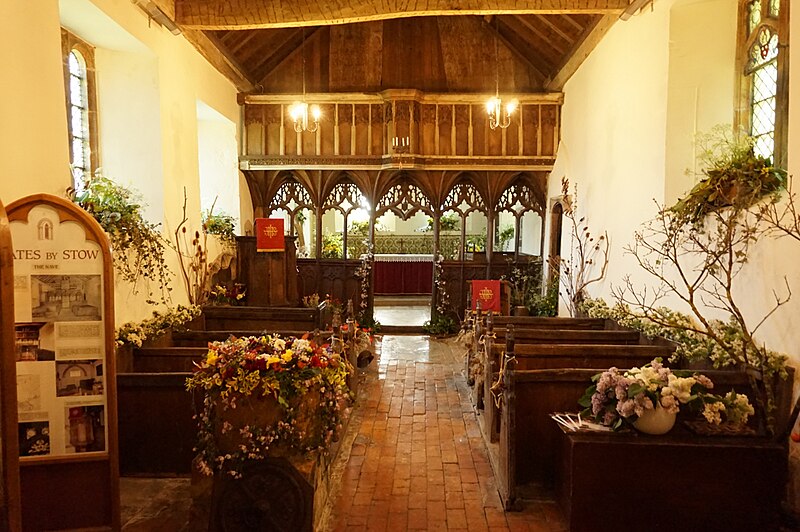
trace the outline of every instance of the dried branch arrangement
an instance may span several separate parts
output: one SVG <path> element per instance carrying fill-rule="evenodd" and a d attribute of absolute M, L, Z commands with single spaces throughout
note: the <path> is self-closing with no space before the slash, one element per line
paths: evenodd
<path fill-rule="evenodd" d="M 568 258 L 554 257 L 549 258 L 551 268 L 560 273 L 561 295 L 572 317 L 577 316 L 580 305 L 587 297 L 587 287 L 601 280 L 605 277 L 608 265 L 608 256 L 610 244 L 607 232 L 595 237 L 590 231 L 585 217 L 577 218 L 577 185 L 573 189 L 573 194 L 569 196 L 569 181 L 565 176 L 562 180 L 562 193 L 564 200 L 564 215 L 569 222 L 570 230 L 570 246 Z"/>

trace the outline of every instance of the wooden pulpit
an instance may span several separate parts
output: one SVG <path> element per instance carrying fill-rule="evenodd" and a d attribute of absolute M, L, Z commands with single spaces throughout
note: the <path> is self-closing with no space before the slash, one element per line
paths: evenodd
<path fill-rule="evenodd" d="M 287 306 L 292 307 L 299 306 L 298 273 L 296 257 L 296 236 L 284 236 L 285 244 L 284 251 L 274 252 L 257 252 L 256 236 L 237 236 L 237 262 L 238 282 L 245 283 L 247 292 L 246 300 L 248 306 Z"/>

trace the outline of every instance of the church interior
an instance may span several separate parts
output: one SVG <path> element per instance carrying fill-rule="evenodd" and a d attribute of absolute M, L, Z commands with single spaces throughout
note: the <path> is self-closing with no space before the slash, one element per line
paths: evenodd
<path fill-rule="evenodd" d="M 0 6 L 0 380 L 0 530 L 244 531 L 447 530 L 459 531 L 800 530 L 800 390 L 795 384 L 800 341 L 800 230 L 800 200 L 792 183 L 800 160 L 800 54 L 791 54 L 791 33 L 800 34 L 800 13 L 786 0 L 471 0 L 461 2 L 186 0 L 5 0 Z"/>

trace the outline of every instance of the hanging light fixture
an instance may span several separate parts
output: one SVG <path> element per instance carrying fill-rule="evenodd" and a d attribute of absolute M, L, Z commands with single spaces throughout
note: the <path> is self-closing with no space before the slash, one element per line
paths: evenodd
<path fill-rule="evenodd" d="M 489 116 L 489 123 L 490 129 L 503 128 L 509 127 L 511 120 L 511 116 L 518 105 L 517 99 L 512 99 L 504 104 L 499 95 L 499 63 L 498 40 L 497 35 L 499 31 L 497 24 L 497 16 L 495 16 L 495 29 L 494 36 L 495 58 L 495 70 L 496 92 L 494 97 L 489 99 L 486 104 L 487 112 Z"/>
<path fill-rule="evenodd" d="M 313 132 L 317 131 L 321 115 L 321 111 L 318 105 L 309 105 L 306 101 L 306 89 L 305 72 L 306 60 L 304 51 L 305 43 L 305 30 L 303 27 L 302 32 L 302 42 L 301 46 L 302 62 L 302 101 L 293 103 L 288 110 L 290 116 L 294 124 L 294 130 L 299 133 L 304 131 Z"/>

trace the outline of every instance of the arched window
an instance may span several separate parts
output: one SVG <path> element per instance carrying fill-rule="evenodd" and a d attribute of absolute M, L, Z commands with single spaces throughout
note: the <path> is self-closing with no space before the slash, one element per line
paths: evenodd
<path fill-rule="evenodd" d="M 83 181 L 91 172 L 88 118 L 87 75 L 86 63 L 81 53 L 73 49 L 68 55 L 69 83 L 69 109 L 70 159 L 76 184 Z"/>
<path fill-rule="evenodd" d="M 740 5 L 740 39 L 738 53 L 738 66 L 741 73 L 740 108 L 737 114 L 737 123 L 755 139 L 755 150 L 758 155 L 772 158 L 776 165 L 786 167 L 788 99 L 788 4 L 787 0 L 744 0 Z"/>
<path fill-rule="evenodd" d="M 64 52 L 64 68 L 70 161 L 73 177 L 72 186 L 78 190 L 82 188 L 84 181 L 98 168 L 96 124 L 96 100 L 94 96 L 94 51 L 91 46 L 74 35 L 62 29 L 62 48 Z"/>

